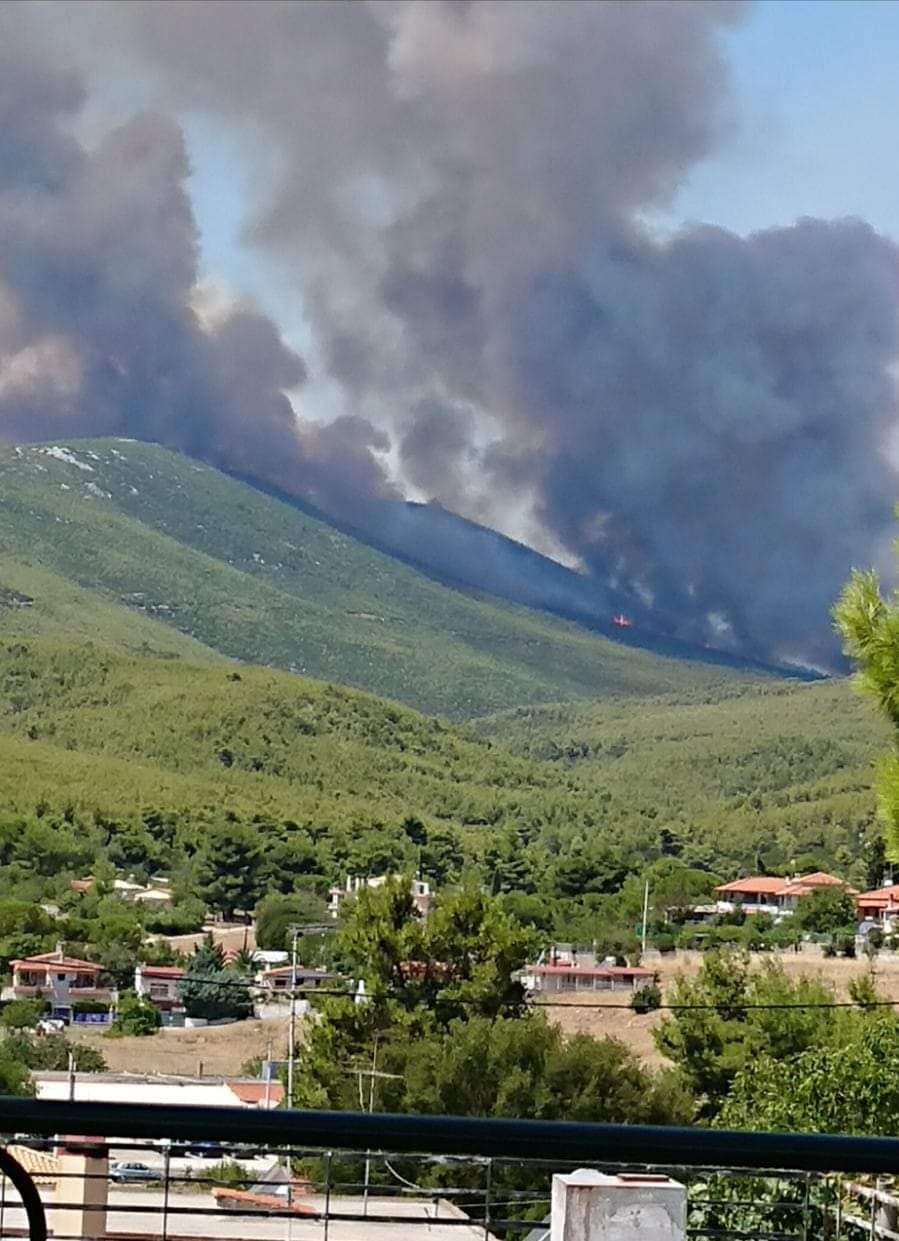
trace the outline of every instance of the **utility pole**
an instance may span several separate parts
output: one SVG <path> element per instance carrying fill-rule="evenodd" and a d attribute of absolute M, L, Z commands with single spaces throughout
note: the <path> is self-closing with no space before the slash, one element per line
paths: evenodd
<path fill-rule="evenodd" d="M 271 1089 L 273 1058 L 273 1053 L 272 1044 L 270 1041 L 267 1048 L 265 1067 L 265 1079 L 266 1083 L 265 1094 L 265 1107 L 268 1111 L 271 1106 Z"/>
<path fill-rule="evenodd" d="M 296 1006 L 297 941 L 300 928 L 294 924 L 291 928 L 292 940 L 291 965 L 291 980 L 288 1043 L 287 1098 L 287 1108 L 293 1107 L 294 1089 L 295 1028 Z"/>
<path fill-rule="evenodd" d="M 369 1084 L 368 1115 L 372 1114 L 373 1110 L 375 1083 L 375 1076 L 377 1072 L 377 1061 L 378 1043 L 376 1037 L 373 1042 L 372 1063 Z M 370 1182 L 371 1162 L 371 1152 L 367 1149 L 365 1160 L 363 1200 L 363 1216 L 367 1218 L 367 1212 Z M 362 1076 L 360 1073 L 360 1095 L 361 1093 Z"/>
<path fill-rule="evenodd" d="M 366 1107 L 363 1088 L 363 1079 L 368 1077 L 370 1081 L 367 1108 L 368 1114 L 372 1114 L 374 1108 L 376 1079 L 393 1080 L 401 1080 L 403 1075 L 377 1071 L 378 1041 L 376 1037 L 373 1044 L 372 1063 L 371 1069 L 364 1069 L 348 1070 L 357 1076 L 360 1108 Z M 371 1162 L 371 1150 L 366 1150 L 363 1193 L 363 1216 L 367 1216 L 367 1210 L 370 1184 Z"/>
<path fill-rule="evenodd" d="M 643 909 L 641 943 L 641 953 L 645 955 L 647 944 L 647 930 L 649 906 L 649 884 L 648 879 L 645 883 Z"/>

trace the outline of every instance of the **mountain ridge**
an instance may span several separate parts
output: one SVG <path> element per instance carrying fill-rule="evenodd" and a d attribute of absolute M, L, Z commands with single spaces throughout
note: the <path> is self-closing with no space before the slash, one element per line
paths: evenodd
<path fill-rule="evenodd" d="M 153 625 L 153 634 L 175 631 L 189 639 L 198 658 L 205 651 L 349 685 L 449 718 L 471 718 L 519 705 L 620 694 L 640 695 L 778 675 L 778 670 L 753 668 L 718 659 L 691 663 L 629 647 L 546 613 L 445 586 L 300 510 L 197 461 L 155 445 L 125 440 L 77 440 L 70 443 L 22 445 L 0 451 L 0 543 L 8 560 L 25 569 L 51 574 L 93 597 L 98 606 L 122 609 Z M 20 632 L 25 622 L 18 608 L 7 608 L 0 631 Z M 35 632 L 43 603 L 39 598 L 28 619 Z"/>

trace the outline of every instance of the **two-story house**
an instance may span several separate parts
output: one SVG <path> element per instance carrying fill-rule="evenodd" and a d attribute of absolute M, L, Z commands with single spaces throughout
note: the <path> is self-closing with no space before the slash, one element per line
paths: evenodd
<path fill-rule="evenodd" d="M 790 877 L 766 876 L 752 876 L 730 882 L 715 888 L 719 912 L 727 912 L 739 906 L 747 913 L 768 913 L 776 918 L 794 913 L 800 900 L 818 888 L 827 887 L 841 887 L 851 896 L 856 896 L 857 892 L 842 880 L 828 873 L 819 871 Z"/>
<path fill-rule="evenodd" d="M 43 998 L 49 1004 L 52 1017 L 71 1022 L 77 1003 L 91 1001 L 96 1003 L 113 1004 L 117 997 L 114 989 L 101 983 L 103 967 L 98 964 L 66 956 L 61 945 L 53 952 L 11 961 L 12 985 L 4 989 L 1 998 L 5 1000 Z"/>
<path fill-rule="evenodd" d="M 332 918 L 337 918 L 344 901 L 366 888 L 375 889 L 382 886 L 387 882 L 388 876 L 384 875 L 363 877 L 357 876 L 347 876 L 344 887 L 336 886 L 329 889 L 328 910 Z M 430 885 L 427 881 L 419 879 L 411 879 L 410 890 L 415 907 L 422 918 L 427 917 L 432 901 L 432 894 Z"/>
<path fill-rule="evenodd" d="M 134 977 L 134 990 L 138 996 L 148 1000 L 162 1011 L 170 1011 L 181 1006 L 179 985 L 184 977 L 184 969 L 173 966 L 137 965 Z"/>

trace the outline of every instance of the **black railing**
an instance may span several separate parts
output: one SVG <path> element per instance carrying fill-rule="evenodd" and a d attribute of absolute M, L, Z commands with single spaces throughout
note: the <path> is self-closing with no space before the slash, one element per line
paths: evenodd
<path fill-rule="evenodd" d="M 793 1134 L 686 1127 L 667 1127 L 399 1114 L 299 1110 L 193 1107 L 45 1101 L 0 1097 L 0 1130 L 46 1136 L 72 1132 L 85 1135 L 188 1141 L 216 1140 L 224 1143 L 354 1149 L 381 1148 L 394 1151 L 530 1159 L 536 1155 L 554 1161 L 596 1163 L 664 1163 L 696 1168 L 725 1166 L 747 1170 L 781 1168 L 812 1172 L 866 1173 L 899 1176 L 899 1138 Z"/>
<path fill-rule="evenodd" d="M 0 1098 L 0 1129 L 8 1146 L 1 1159 L 0 1236 L 47 1237 L 45 1209 L 55 1218 L 54 1236 L 98 1235 L 83 1222 L 101 1214 L 109 1237 L 284 1237 L 283 1222 L 287 1218 L 297 1237 L 341 1241 L 341 1229 L 353 1225 L 352 1235 L 394 1240 L 423 1225 L 422 1237 L 520 1238 L 548 1217 L 551 1174 L 583 1167 L 668 1173 L 688 1185 L 688 1238 L 751 1238 L 755 1241 L 865 1241 L 899 1241 L 899 1198 L 893 1197 L 892 1178 L 899 1180 L 899 1140 L 890 1139 L 432 1116 L 56 1102 Z M 47 1167 L 39 1176 L 40 1153 L 61 1149 L 84 1159 Z M 75 1192 L 74 1181 L 102 1183 L 102 1193 Z M 32 1157 L 36 1187 L 23 1165 Z"/>

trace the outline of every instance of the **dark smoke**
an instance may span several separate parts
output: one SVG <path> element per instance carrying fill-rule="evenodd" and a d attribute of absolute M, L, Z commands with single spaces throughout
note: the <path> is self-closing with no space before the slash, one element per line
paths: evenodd
<path fill-rule="evenodd" d="M 771 656 L 833 659 L 828 608 L 850 565 L 880 557 L 899 486 L 885 449 L 896 424 L 897 248 L 859 221 L 805 221 L 745 238 L 707 227 L 660 239 L 645 221 L 666 204 L 695 164 L 740 130 L 729 111 L 721 34 L 749 10 L 720 0 L 607 0 L 379 0 L 375 3 L 215 0 L 117 5 L 81 2 L 65 11 L 93 76 L 102 75 L 89 50 L 102 43 L 159 76 L 159 99 L 211 115 L 245 138 L 249 163 L 265 143 L 281 177 L 247 228 L 247 241 L 277 256 L 293 281 L 316 339 L 314 365 L 342 390 L 348 417 L 325 429 L 298 428 L 283 393 L 299 384 L 303 366 L 260 315 L 234 316 L 229 327 L 203 328 L 189 308 L 196 267 L 180 140 L 168 121 L 141 119 L 89 153 L 67 141 L 59 120 L 78 107 L 81 88 L 69 71 L 23 72 L 0 88 L 25 130 L 2 138 L 0 229 L 21 214 L 5 278 L 13 308 L 9 339 L 57 361 L 39 370 L 44 391 L 20 415 L 4 396 L 0 418 L 17 435 L 32 417 L 165 439 L 357 517 L 386 486 L 376 463 L 390 436 L 403 482 L 462 513 L 516 532 L 538 526 L 591 573 L 597 595 L 672 635 Z M 458 560 L 447 522 L 433 555 Z"/>
<path fill-rule="evenodd" d="M 142 115 L 114 130 L 93 150 L 75 141 L 68 127 L 85 99 L 79 75 L 52 62 L 23 30 L 21 5 L 0 10 L 0 434 L 8 439 L 30 440 L 83 435 L 120 434 L 164 443 L 221 465 L 304 491 L 326 508 L 348 509 L 353 500 L 385 492 L 383 477 L 369 449 L 383 444 L 383 435 L 360 420 L 344 420 L 325 428 L 298 423 L 286 394 L 305 380 L 305 363 L 284 344 L 274 323 L 253 308 L 237 308 L 207 327 L 192 307 L 197 285 L 197 237 L 184 182 L 189 171 L 180 128 L 166 116 Z"/>

